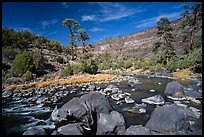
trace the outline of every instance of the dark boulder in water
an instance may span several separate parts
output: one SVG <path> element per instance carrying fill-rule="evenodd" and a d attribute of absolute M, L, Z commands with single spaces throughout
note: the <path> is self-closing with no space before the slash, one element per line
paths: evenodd
<path fill-rule="evenodd" d="M 110 114 L 108 113 L 113 110 L 113 109 L 109 102 L 108 103 L 108 99 L 102 94 L 94 92 L 90 92 L 89 94 L 82 95 L 80 98 L 76 97 L 72 98 L 70 101 L 65 104 L 60 108 L 59 109 L 55 108 L 52 113 L 51 115 L 51 119 L 54 121 L 58 121 L 59 122 L 63 120 L 66 120 L 67 116 L 72 116 L 84 123 L 89 129 L 94 123 L 94 119 L 92 114 L 95 113 L 97 116 L 100 113 Z"/>
<path fill-rule="evenodd" d="M 151 135 L 151 130 L 148 128 L 141 125 L 136 125 L 132 126 L 129 126 L 131 127 L 127 128 L 123 134 L 124 135 Z"/>
<path fill-rule="evenodd" d="M 184 87 L 176 81 L 172 81 L 174 82 L 169 82 L 166 87 L 164 94 L 167 96 L 170 96 L 176 98 L 180 98 L 184 96 Z"/>
<path fill-rule="evenodd" d="M 155 108 L 155 109 L 152 113 L 150 118 L 146 125 L 146 127 L 147 127 L 154 131 L 164 134 L 186 134 L 186 132 L 190 125 L 189 122 L 189 117 L 188 115 L 189 111 L 183 107 L 173 104 L 171 105 L 166 105 L 159 107 Z"/>
<path fill-rule="evenodd" d="M 111 111 L 111 113 L 110 114 L 100 113 L 98 118 L 97 125 L 97 130 L 96 135 L 107 135 L 122 134 L 124 132 L 125 128 L 125 121 L 123 117 L 119 112 L 115 111 Z"/>
<path fill-rule="evenodd" d="M 58 133 L 55 134 L 66 135 L 82 135 L 83 131 L 83 128 L 81 127 L 81 123 L 72 123 L 74 124 L 69 124 L 58 128 L 57 131 Z"/>

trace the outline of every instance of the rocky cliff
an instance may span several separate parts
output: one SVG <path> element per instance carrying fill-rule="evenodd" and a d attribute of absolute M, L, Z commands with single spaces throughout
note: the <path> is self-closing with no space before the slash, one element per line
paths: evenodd
<path fill-rule="evenodd" d="M 109 52 L 112 54 L 119 55 L 132 54 L 130 53 L 143 52 L 145 55 L 148 54 L 150 50 L 151 51 L 153 44 L 159 40 L 159 38 L 157 35 L 157 29 L 156 27 L 152 27 L 152 28 L 134 33 L 124 36 L 119 36 L 111 38 L 106 39 L 98 42 L 94 44 L 95 48 L 94 53 L 98 53 Z M 181 53 L 185 50 L 182 49 L 186 48 L 183 46 L 187 43 L 182 42 L 183 33 L 182 32 L 183 29 L 181 27 L 182 19 L 177 19 L 179 20 L 172 21 L 171 24 L 174 30 L 173 31 L 174 38 L 175 40 L 174 45 L 177 53 Z M 196 39 L 200 39 L 201 41 L 202 35 L 202 21 L 201 19 L 198 23 L 196 35 Z M 189 27 L 191 26 L 187 26 L 187 30 Z"/>

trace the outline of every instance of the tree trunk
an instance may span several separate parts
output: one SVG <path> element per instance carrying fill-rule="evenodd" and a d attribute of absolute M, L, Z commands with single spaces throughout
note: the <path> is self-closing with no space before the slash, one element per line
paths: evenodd
<path fill-rule="evenodd" d="M 71 59 L 72 61 L 74 57 L 72 56 L 74 56 L 73 53 L 73 44 L 72 40 L 73 36 L 73 33 L 70 27 L 69 26 L 70 36 L 70 45 L 71 55 Z"/>
<path fill-rule="evenodd" d="M 85 53 L 85 43 L 83 39 L 82 42 L 82 53 Z"/>

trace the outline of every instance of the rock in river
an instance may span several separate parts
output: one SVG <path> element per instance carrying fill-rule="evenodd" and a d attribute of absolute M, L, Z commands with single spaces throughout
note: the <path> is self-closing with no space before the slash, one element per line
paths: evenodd
<path fill-rule="evenodd" d="M 129 126 L 131 127 L 127 128 L 123 134 L 124 135 L 151 135 L 151 130 L 148 128 L 141 125 L 136 125 L 132 126 Z"/>
<path fill-rule="evenodd" d="M 150 104 L 161 105 L 165 103 L 165 102 L 162 96 L 160 95 L 156 95 L 154 96 L 143 99 L 142 98 L 142 102 Z"/>
<path fill-rule="evenodd" d="M 170 96 L 174 98 L 182 98 L 184 95 L 184 87 L 176 81 L 171 81 L 173 82 L 169 82 L 166 87 L 164 94 L 167 96 Z"/>
<path fill-rule="evenodd" d="M 149 120 L 146 125 L 146 127 L 147 127 L 154 131 L 164 134 L 185 134 L 190 125 L 189 123 L 189 119 L 188 115 L 189 111 L 183 107 L 178 106 L 174 104 L 170 105 L 164 105 L 160 107 L 155 108 L 151 115 L 150 119 Z"/>
<path fill-rule="evenodd" d="M 83 131 L 82 126 L 81 128 L 81 123 L 72 123 L 74 124 L 69 124 L 58 128 L 57 131 L 60 135 L 82 135 Z"/>
<path fill-rule="evenodd" d="M 43 128 L 33 127 L 34 128 L 30 128 L 26 130 L 23 134 L 24 135 L 46 135 L 46 133 L 44 129 Z"/>
<path fill-rule="evenodd" d="M 13 94 L 12 91 L 4 91 L 2 94 L 3 99 L 4 98 L 7 98 L 11 96 Z"/>
<path fill-rule="evenodd" d="M 99 116 L 99 118 L 97 122 L 97 130 L 96 135 L 108 135 L 112 134 L 112 135 L 116 134 L 120 134 L 124 132 L 125 128 L 125 121 L 123 117 L 119 112 L 115 111 L 111 111 L 111 113 L 109 114 L 100 113 Z"/>
<path fill-rule="evenodd" d="M 60 108 L 59 109 L 55 108 L 51 116 L 53 121 L 59 121 L 66 120 L 67 116 L 72 116 L 84 123 L 87 127 L 89 127 L 94 124 L 94 119 L 92 113 L 95 113 L 99 115 L 99 113 L 102 113 L 109 114 L 109 112 L 113 110 L 112 106 L 109 103 L 107 98 L 102 94 L 94 92 L 90 92 L 89 94 L 82 95 L 80 98 L 76 97 L 72 98 L 69 102 L 66 103 Z"/>
<path fill-rule="evenodd" d="M 128 96 L 125 98 L 125 102 L 129 104 L 132 103 L 136 102 L 131 98 Z"/>

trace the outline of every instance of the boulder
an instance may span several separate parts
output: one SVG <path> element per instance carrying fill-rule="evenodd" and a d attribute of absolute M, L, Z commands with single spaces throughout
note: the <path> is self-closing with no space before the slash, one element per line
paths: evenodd
<path fill-rule="evenodd" d="M 102 113 L 109 114 L 109 112 L 113 110 L 112 106 L 109 103 L 106 97 L 102 94 L 94 92 L 90 92 L 89 94 L 82 95 L 80 98 L 76 97 L 72 98 L 70 101 L 65 104 L 60 108 L 59 109 L 55 108 L 52 113 L 51 115 L 51 119 L 59 122 L 63 120 L 66 120 L 67 116 L 72 116 L 77 119 L 84 123 L 89 129 L 90 127 L 90 126 L 94 124 L 94 118 L 93 114 L 97 114 Z"/>
<path fill-rule="evenodd" d="M 111 84 L 107 86 L 106 89 L 110 89 L 111 90 L 115 88 L 116 88 L 118 87 L 112 84 Z"/>
<path fill-rule="evenodd" d="M 129 104 L 132 103 L 136 102 L 131 98 L 128 96 L 125 98 L 125 102 Z"/>
<path fill-rule="evenodd" d="M 40 97 L 38 100 L 37 98 L 36 104 L 40 104 L 46 101 L 47 99 L 48 101 L 48 98 L 44 96 Z"/>
<path fill-rule="evenodd" d="M 96 90 L 96 84 L 90 84 L 87 89 L 89 89 L 91 91 Z"/>
<path fill-rule="evenodd" d="M 4 91 L 2 94 L 2 98 L 6 98 L 10 97 L 13 93 L 12 91 Z"/>
<path fill-rule="evenodd" d="M 124 135 L 151 135 L 151 130 L 148 128 L 141 125 L 136 125 L 132 126 L 129 126 L 131 127 L 127 128 L 123 134 Z"/>
<path fill-rule="evenodd" d="M 57 131 L 60 135 L 82 135 L 83 133 L 83 128 L 81 127 L 81 123 L 72 123 L 74 124 L 69 124 L 58 128 Z"/>
<path fill-rule="evenodd" d="M 154 96 L 143 99 L 142 98 L 142 102 L 150 104 L 161 105 L 165 103 L 165 102 L 162 96 L 160 95 L 156 95 Z"/>
<path fill-rule="evenodd" d="M 46 133 L 44 129 L 43 128 L 33 127 L 34 128 L 30 128 L 26 130 L 23 134 L 24 135 L 46 135 Z"/>
<path fill-rule="evenodd" d="M 125 128 L 125 121 L 123 117 L 119 112 L 115 111 L 111 111 L 111 113 L 110 114 L 100 113 L 98 118 L 97 125 L 97 130 L 96 135 L 111 135 L 120 134 L 124 132 Z"/>
<path fill-rule="evenodd" d="M 202 97 L 202 93 L 198 91 L 194 90 L 184 90 L 184 92 L 185 96 L 194 97 L 194 98 L 198 98 Z"/>
<path fill-rule="evenodd" d="M 167 96 L 170 96 L 174 98 L 182 98 L 184 95 L 184 87 L 176 81 L 171 81 L 173 82 L 169 82 L 166 87 L 164 94 Z"/>
<path fill-rule="evenodd" d="M 146 127 L 147 127 L 154 131 L 164 134 L 185 134 L 190 125 L 189 122 L 188 110 L 183 107 L 178 106 L 174 104 L 168 105 L 169 104 L 159 107 L 155 108 L 151 115 L 150 119 L 149 120 L 146 125 Z"/>

